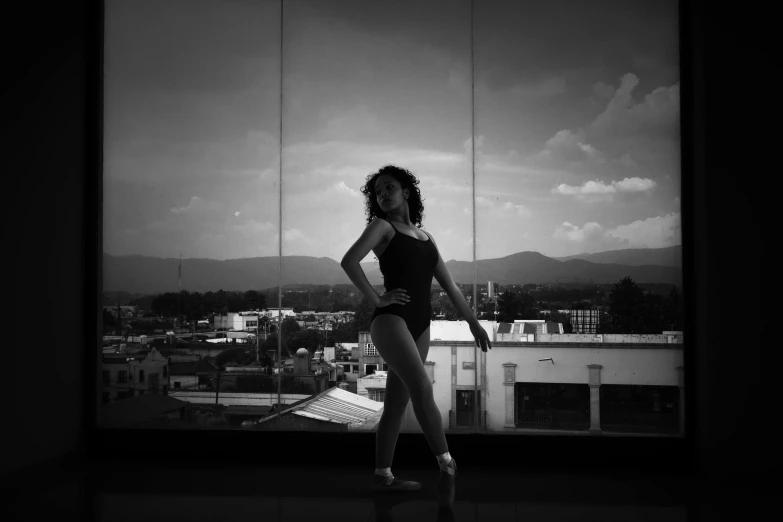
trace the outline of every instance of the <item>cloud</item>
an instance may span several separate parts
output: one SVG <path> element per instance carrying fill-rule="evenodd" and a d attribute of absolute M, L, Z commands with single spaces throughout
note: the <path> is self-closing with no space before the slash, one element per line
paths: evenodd
<path fill-rule="evenodd" d="M 191 213 L 200 209 L 203 208 L 203 200 L 197 196 L 193 196 L 188 204 L 182 207 L 177 207 L 171 208 L 171 213 L 178 215 Z"/>
<path fill-rule="evenodd" d="M 510 88 L 510 94 L 521 97 L 536 98 L 549 97 L 563 94 L 566 90 L 566 81 L 564 77 L 560 76 L 552 76 L 541 78 L 533 82 L 519 83 Z"/>
<path fill-rule="evenodd" d="M 594 146 L 587 143 L 584 131 L 580 130 L 574 132 L 568 129 L 562 129 L 546 141 L 544 148 L 535 158 L 562 160 L 570 162 L 581 162 L 590 160 L 594 160 L 600 162 L 604 161 L 603 154 Z"/>
<path fill-rule="evenodd" d="M 552 239 L 565 245 L 568 252 L 573 253 L 590 253 L 623 248 L 661 248 L 681 244 L 681 228 L 679 212 L 673 212 L 666 215 L 635 221 L 629 224 L 623 225 L 608 229 L 596 222 L 587 222 L 581 227 L 570 223 L 566 221 L 552 233 Z"/>
<path fill-rule="evenodd" d="M 662 86 L 645 95 L 642 102 L 636 103 L 632 95 L 640 80 L 631 72 L 621 78 L 619 87 L 605 109 L 588 127 L 588 133 L 597 138 L 609 140 L 636 136 L 673 138 L 679 127 L 679 110 L 680 106 L 679 83 L 668 87 Z"/>
<path fill-rule="evenodd" d="M 651 179 L 634 177 L 635 178 L 626 178 L 620 181 L 613 181 L 608 184 L 598 180 L 585 182 L 580 186 L 573 186 L 566 184 L 561 184 L 552 188 L 550 193 L 571 196 L 580 196 L 611 195 L 620 192 L 629 193 L 650 191 L 658 184 Z"/>
<path fill-rule="evenodd" d="M 514 203 L 511 201 L 501 201 L 499 197 L 492 198 L 482 195 L 476 195 L 476 211 L 477 215 L 484 219 L 507 219 L 514 216 L 526 218 L 530 217 L 532 213 L 530 209 L 523 205 Z M 470 207 L 464 207 L 463 212 L 469 214 L 473 211 Z"/>
<path fill-rule="evenodd" d="M 669 86 L 660 86 L 644 96 L 642 101 L 635 101 L 633 94 L 639 83 L 639 78 L 631 72 L 620 77 L 620 85 L 616 88 L 600 81 L 591 87 L 595 103 L 601 103 L 603 109 L 592 121 L 582 127 L 561 129 L 548 139 L 541 150 L 527 158 L 530 163 L 546 169 L 561 166 L 573 173 L 591 172 L 599 164 L 613 168 L 618 172 L 627 169 L 639 169 L 642 173 L 674 169 L 679 161 L 678 137 L 679 129 L 679 83 Z"/>
<path fill-rule="evenodd" d="M 612 98 L 615 92 L 615 88 L 608 84 L 599 81 L 593 85 L 592 90 L 592 94 L 600 101 L 606 101 Z"/>
<path fill-rule="evenodd" d="M 465 157 L 470 160 L 473 153 L 473 149 L 472 145 L 473 137 L 469 136 L 462 144 Z M 482 155 L 482 151 L 485 141 L 484 135 L 475 135 L 475 153 L 477 158 Z"/>
<path fill-rule="evenodd" d="M 333 186 L 333 189 L 337 192 L 342 194 L 346 194 L 352 197 L 356 197 L 357 198 L 361 196 L 360 192 L 347 186 L 348 185 L 342 180 Z"/>
<path fill-rule="evenodd" d="M 627 242 L 630 248 L 661 248 L 681 244 L 681 223 L 680 212 L 676 211 L 662 216 L 653 217 L 643 220 L 638 220 L 626 225 L 622 225 L 608 231 L 607 234 L 622 241 Z"/>
<path fill-rule="evenodd" d="M 637 163 L 633 159 L 629 153 L 624 153 L 621 157 L 614 160 L 614 162 L 625 167 L 632 168 L 637 166 Z"/>
<path fill-rule="evenodd" d="M 621 192 L 644 192 L 652 189 L 657 185 L 656 182 L 650 179 L 644 179 L 637 177 L 627 178 L 620 181 L 611 183 Z"/>

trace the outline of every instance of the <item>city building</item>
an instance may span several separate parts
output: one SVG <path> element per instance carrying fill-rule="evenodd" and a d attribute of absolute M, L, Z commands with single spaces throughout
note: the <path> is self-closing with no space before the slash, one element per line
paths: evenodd
<path fill-rule="evenodd" d="M 219 369 L 210 362 L 201 359 L 173 361 L 173 357 L 170 357 L 169 369 L 171 386 L 171 390 L 190 389 L 202 390 L 210 388 Z"/>
<path fill-rule="evenodd" d="M 169 386 L 168 360 L 154 346 L 148 353 L 144 354 L 117 353 L 111 354 L 104 353 L 102 367 L 102 400 L 104 404 L 115 401 L 150 393 L 167 394 Z"/>
<path fill-rule="evenodd" d="M 277 319 L 279 313 L 283 318 L 288 317 L 295 317 L 296 313 L 294 312 L 293 308 L 278 308 L 267 308 L 259 313 L 261 314 L 259 315 L 267 317 L 271 319 Z"/>
<path fill-rule="evenodd" d="M 495 341 L 492 349 L 485 353 L 476 349 L 473 341 L 432 341 L 427 359 L 436 401 L 443 417 L 444 426 L 451 430 L 476 429 L 476 412 L 479 418 L 478 430 L 500 433 L 512 433 L 528 430 L 548 430 L 590 434 L 613 433 L 653 433 L 674 435 L 682 433 L 684 425 L 684 382 L 682 332 L 667 332 L 660 335 L 535 334 L 533 342 Z M 403 423 L 403 431 L 421 432 L 410 404 Z"/>
<path fill-rule="evenodd" d="M 357 378 L 361 378 L 367 375 L 371 375 L 377 370 L 385 371 L 388 369 L 386 364 L 383 359 L 377 351 L 370 337 L 370 332 L 366 331 L 360 331 L 358 345 L 356 350 L 358 363 L 358 371 Z"/>
<path fill-rule="evenodd" d="M 103 306 L 103 310 L 107 311 L 111 313 L 113 317 L 129 318 L 133 318 L 137 316 L 138 307 L 134 305 L 116 305 L 112 306 L 108 305 L 107 306 Z"/>
<path fill-rule="evenodd" d="M 599 324 L 600 314 L 601 310 L 597 308 L 591 309 L 575 309 L 569 310 L 569 316 L 571 325 L 574 333 L 596 333 Z"/>
<path fill-rule="evenodd" d="M 224 315 L 220 314 L 213 316 L 213 326 L 216 330 L 221 329 L 238 331 L 253 330 L 257 330 L 259 323 L 259 312 L 240 312 L 236 313 L 228 313 Z"/>
<path fill-rule="evenodd" d="M 374 373 L 357 379 L 357 395 L 382 403 L 384 401 L 385 395 L 387 371 L 377 370 Z"/>
<path fill-rule="evenodd" d="M 556 322 L 541 320 L 515 320 L 514 323 L 497 323 L 497 327 L 495 340 L 501 342 L 511 341 L 512 342 L 534 342 L 536 334 L 561 334 L 565 332 L 562 324 Z"/>

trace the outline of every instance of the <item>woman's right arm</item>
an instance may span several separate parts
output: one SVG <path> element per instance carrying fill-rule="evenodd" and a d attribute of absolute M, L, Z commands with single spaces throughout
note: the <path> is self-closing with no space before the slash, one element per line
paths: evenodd
<path fill-rule="evenodd" d="M 344 256 L 340 264 L 352 282 L 367 298 L 376 308 L 381 302 L 381 298 L 370 283 L 360 265 L 361 260 L 365 258 L 369 252 L 383 241 L 391 228 L 382 219 L 376 219 L 367 226 L 360 237 L 351 247 Z M 382 303 L 386 305 L 392 300 L 390 296 L 384 299 L 389 302 Z"/>

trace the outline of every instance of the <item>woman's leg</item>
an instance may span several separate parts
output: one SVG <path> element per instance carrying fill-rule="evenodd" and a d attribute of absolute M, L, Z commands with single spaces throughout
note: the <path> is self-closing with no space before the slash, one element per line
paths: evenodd
<path fill-rule="evenodd" d="M 371 337 L 376 348 L 385 361 L 402 382 L 410 397 L 417 420 L 431 449 L 436 456 L 449 452 L 443 428 L 441 416 L 434 399 L 431 381 L 426 373 L 418 347 L 407 328 L 403 319 L 390 313 L 375 317 L 371 325 Z M 384 431 L 380 441 L 384 447 L 379 452 L 394 453 L 386 449 L 392 442 L 392 437 L 386 438 L 386 426 L 378 425 L 378 432 Z M 393 410 L 392 414 L 399 416 L 402 402 L 399 391 L 389 400 Z M 387 381 L 387 398 L 396 391 L 388 389 L 388 378 Z M 388 428 L 390 432 L 395 426 L 390 422 Z M 396 431 L 398 431 L 401 418 L 396 424 Z M 377 455 L 386 458 L 383 454 Z"/>
<path fill-rule="evenodd" d="M 376 453 L 375 458 L 376 468 L 384 468 L 391 467 L 397 440 L 403 418 L 410 400 L 410 396 L 402 380 L 390 366 L 387 375 L 383 414 L 376 429 Z M 428 328 L 416 341 L 417 350 L 423 364 L 428 354 L 430 337 Z"/>

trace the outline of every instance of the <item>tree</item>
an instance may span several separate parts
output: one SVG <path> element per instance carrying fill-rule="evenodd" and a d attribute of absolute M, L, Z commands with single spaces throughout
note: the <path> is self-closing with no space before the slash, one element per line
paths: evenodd
<path fill-rule="evenodd" d="M 261 349 L 264 353 L 268 353 L 270 350 L 277 354 L 278 346 L 278 333 L 273 334 L 269 335 L 262 345 Z M 281 356 L 286 357 L 288 353 L 288 348 L 287 341 L 284 336 L 281 343 Z"/>
<path fill-rule="evenodd" d="M 117 320 L 110 311 L 104 308 L 102 312 L 103 324 L 103 328 L 104 332 L 111 329 L 117 325 Z"/>
<path fill-rule="evenodd" d="M 321 334 L 315 330 L 307 329 L 292 332 L 288 338 L 288 345 L 292 351 L 298 350 L 300 348 L 306 348 L 312 355 L 319 348 L 322 343 L 323 338 Z"/>
<path fill-rule="evenodd" d="M 552 310 L 550 316 L 550 320 L 555 322 L 562 323 L 563 327 L 564 333 L 573 333 L 573 328 L 570 321 L 570 316 L 564 313 L 559 312 L 556 310 Z"/>
<path fill-rule="evenodd" d="M 516 311 L 518 307 L 516 293 L 509 290 L 506 290 L 498 296 L 498 313 L 497 318 L 498 322 L 513 322 L 516 317 Z"/>
<path fill-rule="evenodd" d="M 262 294 L 255 290 L 249 290 L 244 293 L 244 299 L 250 309 L 257 310 L 266 308 L 266 298 L 264 294 Z"/>
<path fill-rule="evenodd" d="M 370 331 L 370 326 L 372 314 L 375 308 L 371 302 L 365 297 L 360 302 L 355 312 L 353 320 L 356 326 L 357 336 L 356 338 L 358 342 L 358 331 Z"/>
<path fill-rule="evenodd" d="M 630 277 L 625 277 L 615 284 L 610 294 L 609 315 L 609 322 L 611 333 L 641 334 L 646 333 L 645 328 L 644 314 L 647 310 L 645 304 L 645 297 L 642 291 Z"/>
<path fill-rule="evenodd" d="M 249 349 L 245 347 L 231 347 L 220 352 L 215 359 L 215 363 L 220 367 L 224 366 L 226 363 L 233 362 L 240 364 L 248 363 L 249 353 Z"/>
<path fill-rule="evenodd" d="M 358 340 L 358 331 L 354 321 L 348 321 L 350 322 L 340 323 L 333 325 L 333 329 L 329 337 L 334 343 L 351 342 L 355 339 Z"/>
<path fill-rule="evenodd" d="M 665 314 L 666 330 L 683 330 L 683 317 L 682 300 L 676 286 L 673 285 L 665 304 Z"/>
<path fill-rule="evenodd" d="M 432 303 L 433 312 L 437 314 L 443 314 L 445 320 L 452 321 L 459 320 L 460 318 L 459 313 L 447 295 L 442 297 L 439 296 L 435 298 L 433 305 Z"/>
<path fill-rule="evenodd" d="M 301 329 L 298 323 L 293 317 L 287 317 L 283 319 L 281 326 L 282 333 L 284 340 L 290 333 L 298 331 Z"/>
<path fill-rule="evenodd" d="M 533 319 L 538 317 L 539 313 L 538 306 L 534 297 L 528 294 L 515 292 L 507 290 L 498 296 L 498 322 L 510 322 L 521 319 Z"/>

